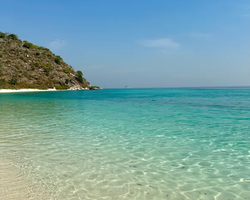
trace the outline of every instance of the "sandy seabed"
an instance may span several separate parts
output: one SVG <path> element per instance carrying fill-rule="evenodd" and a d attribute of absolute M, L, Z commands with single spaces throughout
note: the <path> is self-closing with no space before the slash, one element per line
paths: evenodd
<path fill-rule="evenodd" d="M 21 170 L 16 167 L 9 162 L 4 159 L 0 157 L 0 199 L 3 200 L 54 200 L 56 199 L 53 194 L 43 190 L 43 189 L 36 184 L 29 181 L 21 171 Z"/>

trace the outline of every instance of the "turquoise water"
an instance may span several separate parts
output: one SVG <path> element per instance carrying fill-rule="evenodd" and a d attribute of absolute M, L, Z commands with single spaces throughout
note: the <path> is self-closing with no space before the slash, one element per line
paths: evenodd
<path fill-rule="evenodd" d="M 188 199 L 197 200 L 241 200 L 250 199 L 250 89 L 231 89 L 114 89 L 95 91 L 77 91 L 0 94 L 0 155 L 17 167 L 31 181 L 45 191 L 49 191 L 54 198 L 65 199 L 149 200 L 159 199 L 180 200 Z"/>

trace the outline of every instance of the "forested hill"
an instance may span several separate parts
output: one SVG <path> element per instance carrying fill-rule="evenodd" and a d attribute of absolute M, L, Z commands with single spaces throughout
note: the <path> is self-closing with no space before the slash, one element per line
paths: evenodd
<path fill-rule="evenodd" d="M 53 54 L 49 49 L 44 47 L 38 46 L 27 41 L 23 41 L 19 39 L 17 35 L 0 32 L 0 89 L 9 89 L 32 88 L 45 89 L 49 88 L 64 89 L 74 88 L 75 89 L 89 88 L 90 86 L 89 82 L 83 77 L 83 73 L 80 71 L 75 71 L 71 66 L 64 62 L 62 58 L 58 55 Z"/>

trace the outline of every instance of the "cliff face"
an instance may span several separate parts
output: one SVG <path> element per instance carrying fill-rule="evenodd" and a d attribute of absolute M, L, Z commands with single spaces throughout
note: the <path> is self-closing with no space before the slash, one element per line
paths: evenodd
<path fill-rule="evenodd" d="M 36 88 L 40 89 L 53 88 L 61 89 L 89 87 L 90 85 L 83 76 L 82 71 L 75 71 L 71 66 L 64 62 L 62 58 L 54 54 L 47 48 L 41 47 L 33 44 L 29 42 L 20 40 L 16 35 L 12 34 L 7 34 L 0 31 L 0 89 Z"/>

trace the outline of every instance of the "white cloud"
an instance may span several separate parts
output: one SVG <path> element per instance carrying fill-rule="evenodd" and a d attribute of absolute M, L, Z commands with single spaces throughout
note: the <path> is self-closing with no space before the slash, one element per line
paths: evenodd
<path fill-rule="evenodd" d="M 59 50 L 63 48 L 66 44 L 66 42 L 62 40 L 55 40 L 49 43 L 49 48 L 52 50 Z"/>
<path fill-rule="evenodd" d="M 169 49 L 167 48 L 178 49 L 180 46 L 180 44 L 176 42 L 169 38 L 161 38 L 159 39 L 143 39 L 139 41 L 139 45 L 140 44 L 143 46 L 156 48 L 160 48 Z"/>

